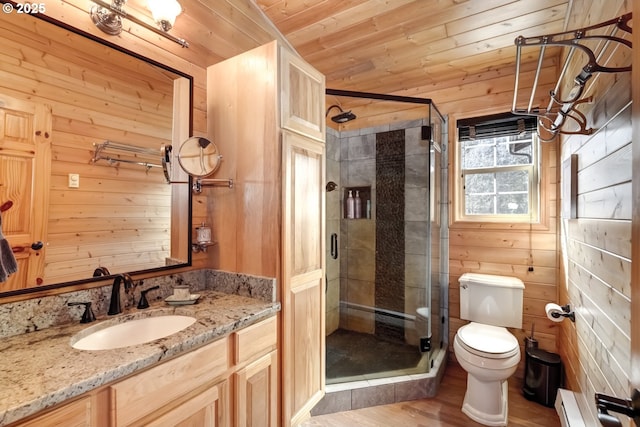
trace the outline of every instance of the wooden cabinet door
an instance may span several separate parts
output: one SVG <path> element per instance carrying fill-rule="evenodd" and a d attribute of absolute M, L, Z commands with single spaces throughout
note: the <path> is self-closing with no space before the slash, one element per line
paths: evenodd
<path fill-rule="evenodd" d="M 301 134 L 322 142 L 325 142 L 325 77 L 303 60 L 285 48 L 280 48 L 280 55 L 281 121 L 281 127 Z"/>
<path fill-rule="evenodd" d="M 235 378 L 235 427 L 277 427 L 277 350 L 265 355 L 234 374 Z"/>
<path fill-rule="evenodd" d="M 14 427 L 33 427 L 54 426 L 77 427 L 89 427 L 98 425 L 92 422 L 92 401 L 91 397 L 85 397 L 57 408 L 43 415 L 33 418 L 28 421 L 16 424 Z"/>
<path fill-rule="evenodd" d="M 44 255 L 47 229 L 51 155 L 51 142 L 52 122 L 50 108 L 45 105 L 13 98 L 0 93 L 0 205 L 11 200 L 14 206 L 2 213 L 2 230 L 14 252 L 18 266 L 18 271 L 9 277 L 4 283 L 0 283 L 0 291 L 7 291 L 44 284 Z"/>
<path fill-rule="evenodd" d="M 223 338 L 192 351 L 186 354 L 153 367 L 109 386 L 111 397 L 113 424 L 118 427 L 141 424 L 140 420 L 153 418 L 153 414 L 161 412 L 167 407 L 180 401 L 196 391 L 201 389 L 209 384 L 213 384 L 227 372 L 230 362 L 227 338 Z"/>
<path fill-rule="evenodd" d="M 230 427 L 230 406 L 228 381 L 225 381 L 205 390 L 157 418 L 151 421 L 146 421 L 143 425 L 147 427 Z"/>
<path fill-rule="evenodd" d="M 325 196 L 323 184 L 325 180 L 325 161 L 324 144 L 291 132 L 283 131 L 283 169 L 284 175 L 283 214 L 283 269 L 282 292 L 283 344 L 282 349 L 283 409 L 285 425 L 296 426 L 307 416 L 311 409 L 324 395 L 325 373 L 325 335 L 324 314 L 325 310 L 324 271 Z"/>

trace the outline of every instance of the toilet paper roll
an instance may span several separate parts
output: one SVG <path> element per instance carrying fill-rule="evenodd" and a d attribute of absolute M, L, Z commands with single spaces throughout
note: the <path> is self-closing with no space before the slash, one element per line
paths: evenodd
<path fill-rule="evenodd" d="M 548 303 L 545 307 L 545 311 L 548 318 L 554 322 L 562 322 L 564 319 L 564 317 L 560 315 L 564 313 L 564 312 L 562 308 L 558 304 L 552 303 Z M 556 317 L 554 317 L 554 314 L 556 314 Z"/>

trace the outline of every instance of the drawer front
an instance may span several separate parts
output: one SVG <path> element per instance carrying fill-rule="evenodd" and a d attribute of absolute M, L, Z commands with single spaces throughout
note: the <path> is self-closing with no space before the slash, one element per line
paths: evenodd
<path fill-rule="evenodd" d="M 266 353 L 276 348 L 277 342 L 277 318 L 275 316 L 261 322 L 238 331 L 233 334 L 234 352 L 234 363 L 239 364 L 250 360 L 256 356 Z"/>
<path fill-rule="evenodd" d="M 114 426 L 125 426 L 136 420 L 161 408 L 192 390 L 213 380 L 226 372 L 229 367 L 229 361 L 228 338 L 224 338 L 172 360 L 154 367 L 146 371 L 119 382 L 111 386 L 112 399 L 114 411 Z"/>
<path fill-rule="evenodd" d="M 88 396 L 59 407 L 48 413 L 23 423 L 19 423 L 16 427 L 31 427 L 54 426 L 87 427 L 91 427 L 92 402 Z"/>

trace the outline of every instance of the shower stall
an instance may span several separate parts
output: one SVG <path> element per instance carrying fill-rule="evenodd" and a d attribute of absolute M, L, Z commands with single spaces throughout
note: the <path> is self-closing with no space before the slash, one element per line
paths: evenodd
<path fill-rule="evenodd" d="M 332 384 L 429 373 L 443 356 L 447 338 L 447 255 L 446 122 L 430 99 L 394 96 L 327 89 L 328 99 L 334 101 L 327 111 L 328 119 L 336 113 L 337 128 L 327 126 L 327 252 L 326 384 Z"/>

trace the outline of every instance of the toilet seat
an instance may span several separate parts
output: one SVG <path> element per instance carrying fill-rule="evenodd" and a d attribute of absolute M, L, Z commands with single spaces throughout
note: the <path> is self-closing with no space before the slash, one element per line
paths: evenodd
<path fill-rule="evenodd" d="M 458 342 L 466 351 L 477 356 L 492 359 L 502 359 L 509 358 L 518 354 L 520 350 L 517 339 L 503 327 L 499 327 L 472 322 L 459 328 L 456 335 Z"/>

